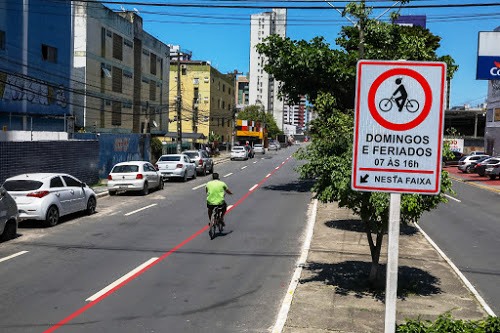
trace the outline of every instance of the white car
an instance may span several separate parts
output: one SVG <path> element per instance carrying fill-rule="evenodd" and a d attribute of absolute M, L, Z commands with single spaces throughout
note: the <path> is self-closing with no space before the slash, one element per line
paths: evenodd
<path fill-rule="evenodd" d="M 248 160 L 249 156 L 248 155 L 248 150 L 243 146 L 235 146 L 231 148 L 230 159 L 232 160 L 239 159 Z"/>
<path fill-rule="evenodd" d="M 115 195 L 117 191 L 140 191 L 143 195 L 147 195 L 150 189 L 156 189 L 160 190 L 163 189 L 163 183 L 161 175 L 152 164 L 146 161 L 129 161 L 127 162 L 121 162 L 116 164 L 112 169 L 108 176 L 108 181 L 107 186 L 109 195 Z"/>
<path fill-rule="evenodd" d="M 464 156 L 459 160 L 458 165 L 458 169 L 464 173 L 470 173 L 471 169 L 468 167 L 470 167 L 472 162 L 475 161 L 479 160 L 484 157 L 490 157 L 487 155 L 466 155 L 468 156 Z"/>
<path fill-rule="evenodd" d="M 254 144 L 253 149 L 255 154 L 259 153 L 260 154 L 265 154 L 265 150 L 263 145 L 261 144 Z"/>
<path fill-rule="evenodd" d="M 186 154 L 168 154 L 160 156 L 160 157 L 156 163 L 156 165 L 164 180 L 175 178 L 179 178 L 185 182 L 189 178 L 196 179 L 197 175 L 195 162 L 189 158 Z"/>
<path fill-rule="evenodd" d="M 32 173 L 28 174 L 23 174 L 9 178 L 4 182 L 3 186 L 15 200 L 19 211 L 19 220 L 39 220 L 44 221 L 47 226 L 54 226 L 58 223 L 61 216 L 81 211 L 86 211 L 89 215 L 94 213 L 96 208 L 96 196 L 94 191 L 84 183 L 71 175 L 59 173 Z"/>
<path fill-rule="evenodd" d="M 13 239 L 17 236 L 18 222 L 18 209 L 15 201 L 3 187 L 0 187 L 0 241 L 5 241 Z"/>

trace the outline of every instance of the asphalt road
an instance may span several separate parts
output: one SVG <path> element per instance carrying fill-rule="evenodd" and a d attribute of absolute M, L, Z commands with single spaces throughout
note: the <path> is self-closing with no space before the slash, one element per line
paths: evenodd
<path fill-rule="evenodd" d="M 227 201 L 232 207 L 225 218 L 227 226 L 222 235 L 210 240 L 206 227 L 208 220 L 206 213 L 204 183 L 212 177 L 202 177 L 186 182 L 169 182 L 162 191 L 153 192 L 146 196 L 126 194 L 98 199 L 97 213 L 91 216 L 73 216 L 54 228 L 43 228 L 34 223 L 22 223 L 18 238 L 0 245 L 0 332 L 230 332 L 264 332 L 273 326 L 300 252 L 308 205 L 310 201 L 310 183 L 299 180 L 294 168 L 298 163 L 290 155 L 296 148 L 292 147 L 244 161 L 229 161 L 216 166 L 216 170 L 234 193 Z M 118 284 L 105 293 L 94 295 L 129 272 L 134 278 Z M 143 263 L 142 270 L 130 273 Z M 20 255 L 7 260 L 1 260 L 14 254 Z"/>
<path fill-rule="evenodd" d="M 460 201 L 450 199 L 448 204 L 443 204 L 437 209 L 423 215 L 419 224 L 423 229 L 453 262 L 472 284 L 486 302 L 496 314 L 500 315 L 500 204 L 500 194 L 496 193 L 460 182 L 453 181 L 453 188 L 456 193 L 453 197 Z"/>

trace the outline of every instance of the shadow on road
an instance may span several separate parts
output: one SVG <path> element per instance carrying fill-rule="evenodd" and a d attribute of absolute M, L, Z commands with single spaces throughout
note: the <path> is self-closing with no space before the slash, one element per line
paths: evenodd
<path fill-rule="evenodd" d="M 313 180 L 298 180 L 300 181 L 296 181 L 288 183 L 272 185 L 267 185 L 262 187 L 262 189 L 267 190 L 279 191 L 290 192 L 310 192 L 314 182 Z"/>
<path fill-rule="evenodd" d="M 384 286 L 380 288 L 373 288 L 369 283 L 368 278 L 371 266 L 371 262 L 355 261 L 347 261 L 335 264 L 321 263 L 308 263 L 304 269 L 312 273 L 311 277 L 299 280 L 302 284 L 310 282 L 320 282 L 337 287 L 335 293 L 342 296 L 353 294 L 358 298 L 369 297 L 382 301 L 385 299 Z M 398 298 L 404 299 L 409 295 L 429 296 L 429 295 L 443 293 L 439 286 L 439 279 L 425 271 L 417 268 L 405 266 L 398 267 Z M 384 273 L 381 276 L 380 281 L 385 281 L 385 277 L 386 265 L 381 264 L 379 270 Z"/>

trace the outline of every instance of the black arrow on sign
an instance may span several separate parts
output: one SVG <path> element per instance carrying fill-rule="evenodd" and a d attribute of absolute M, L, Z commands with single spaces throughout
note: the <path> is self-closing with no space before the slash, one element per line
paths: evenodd
<path fill-rule="evenodd" d="M 367 180 L 369 176 L 367 173 L 366 175 L 362 176 L 360 176 L 360 182 L 363 183 L 367 183 Z"/>

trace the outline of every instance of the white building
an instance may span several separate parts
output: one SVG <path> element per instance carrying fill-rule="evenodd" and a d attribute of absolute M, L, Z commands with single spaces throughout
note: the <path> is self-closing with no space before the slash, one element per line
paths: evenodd
<path fill-rule="evenodd" d="M 273 12 L 267 12 L 251 15 L 250 44 L 249 90 L 249 105 L 262 105 L 266 112 L 272 113 L 279 129 L 283 129 L 283 117 L 284 103 L 278 97 L 278 89 L 279 83 L 263 69 L 267 60 L 257 52 L 256 45 L 260 43 L 267 37 L 273 34 L 277 34 L 283 37 L 286 37 L 286 24 L 287 14 L 286 9 L 273 9 Z"/>

